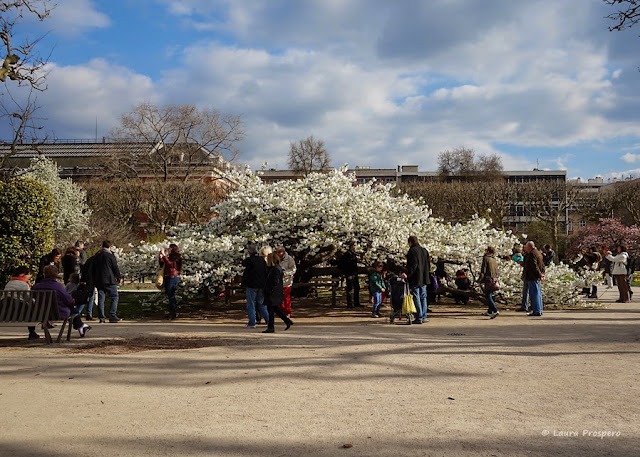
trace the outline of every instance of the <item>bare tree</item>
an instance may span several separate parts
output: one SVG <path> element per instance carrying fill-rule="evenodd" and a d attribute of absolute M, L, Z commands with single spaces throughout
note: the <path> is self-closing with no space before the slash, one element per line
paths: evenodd
<path fill-rule="evenodd" d="M 16 42 L 15 37 L 20 35 L 15 29 L 19 22 L 26 16 L 32 16 L 42 21 L 48 17 L 55 6 L 51 4 L 50 0 L 2 0 L 0 4 L 0 36 L 3 46 L 3 51 L 0 57 L 4 60 L 0 72 L 0 81 L 4 82 L 8 79 L 20 83 L 26 83 L 38 90 L 45 90 L 44 81 L 46 77 L 42 70 L 47 60 L 36 53 L 36 47 L 41 38 L 31 39 L 27 36 Z"/>
<path fill-rule="evenodd" d="M 290 147 L 288 163 L 290 169 L 298 173 L 305 175 L 313 171 L 322 171 L 327 170 L 330 166 L 330 157 L 328 152 L 325 148 L 325 143 L 321 140 L 316 140 L 312 135 L 305 139 L 290 143 Z"/>
<path fill-rule="evenodd" d="M 197 171 L 211 170 L 208 166 L 223 167 L 225 163 L 234 160 L 238 153 L 237 145 L 245 136 L 241 117 L 223 113 L 212 109 L 199 109 L 192 105 L 173 105 L 159 106 L 149 103 L 142 103 L 121 117 L 121 125 L 112 132 L 115 139 L 125 142 L 135 141 L 148 144 L 149 148 L 142 153 L 138 150 L 114 147 L 114 152 L 105 165 L 108 174 L 124 177 L 153 177 L 158 176 L 165 181 L 171 178 L 186 180 L 192 178 Z"/>
<path fill-rule="evenodd" d="M 618 5 L 623 8 L 614 13 L 607 15 L 606 18 L 614 21 L 614 26 L 609 27 L 609 31 L 621 31 L 625 29 L 630 28 L 640 22 L 640 1 L 636 0 L 602 0 L 607 4 L 613 6 Z"/>
<path fill-rule="evenodd" d="M 11 137 L 3 139 L 5 143 L 10 145 L 8 152 L 3 153 L 0 158 L 0 168 L 7 169 L 10 159 L 22 150 L 36 149 L 36 146 L 45 140 L 38 135 L 43 128 L 38 125 L 36 114 L 39 108 L 34 91 L 46 90 L 45 80 L 47 75 L 43 68 L 48 60 L 37 53 L 37 45 L 42 38 L 31 39 L 18 30 L 18 24 L 28 16 L 36 18 L 41 21 L 48 17 L 55 6 L 48 0 L 2 0 L 0 4 L 0 38 L 2 42 L 0 80 L 4 85 L 0 98 L 0 116 L 10 128 Z M 28 90 L 27 96 L 23 98 L 15 96 L 8 84 L 12 82 L 14 86 L 28 86 L 22 90 Z M 3 176 L 10 176 L 15 169 Z"/>
<path fill-rule="evenodd" d="M 481 155 L 476 159 L 474 150 L 462 147 L 451 150 L 446 150 L 440 153 L 438 157 L 438 170 L 442 179 L 449 180 L 454 176 L 460 180 L 474 180 L 487 181 L 497 179 L 503 179 L 502 173 L 503 169 L 502 161 L 497 154 L 489 155 Z"/>
<path fill-rule="evenodd" d="M 554 246 L 558 246 L 559 238 L 559 229 L 562 223 L 566 223 L 566 216 L 569 210 L 574 207 L 581 193 L 581 189 L 577 186 L 571 183 L 564 181 L 537 181 L 518 185 L 516 201 L 524 206 L 526 215 L 547 224 L 550 229 Z"/>
<path fill-rule="evenodd" d="M 9 127 L 11 132 L 11 137 L 4 141 L 9 145 L 8 151 L 0 155 L 0 168 L 5 169 L 9 168 L 10 159 L 20 152 L 27 150 L 37 150 L 38 145 L 47 140 L 39 134 L 44 129 L 38 122 L 37 111 L 41 108 L 37 103 L 37 99 L 31 87 L 25 101 L 21 102 L 15 99 L 7 88 L 0 100 L 0 119 L 3 119 Z M 15 168 L 8 174 L 11 175 Z"/>
<path fill-rule="evenodd" d="M 452 223 L 468 221 L 471 216 L 475 214 L 491 218 L 493 227 L 504 229 L 504 221 L 515 194 L 515 185 L 508 183 L 505 179 L 492 181 L 424 182 L 412 182 L 400 184 L 399 190 L 414 198 L 420 198 L 432 209 L 433 215 Z"/>

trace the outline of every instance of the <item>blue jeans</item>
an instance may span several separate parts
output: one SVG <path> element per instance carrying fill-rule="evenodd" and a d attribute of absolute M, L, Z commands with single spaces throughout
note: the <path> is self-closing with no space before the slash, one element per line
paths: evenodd
<path fill-rule="evenodd" d="M 498 311 L 495 303 L 493 299 L 492 294 L 491 292 L 487 292 L 486 291 L 485 296 L 487 300 L 488 307 L 488 311 L 492 313 L 497 313 Z"/>
<path fill-rule="evenodd" d="M 99 318 L 103 319 L 105 318 L 104 311 L 105 292 L 108 292 L 111 298 L 111 304 L 109 313 L 111 318 L 115 318 L 116 316 L 118 302 L 119 298 L 117 285 L 111 285 L 107 286 L 103 286 L 102 288 L 98 288 L 98 298 Z"/>
<path fill-rule="evenodd" d="M 528 295 L 531 305 L 531 312 L 536 313 L 542 314 L 543 310 L 542 298 L 541 281 L 539 280 L 530 280 L 526 282 L 527 284 L 527 289 Z"/>
<path fill-rule="evenodd" d="M 179 275 L 174 277 L 165 277 L 164 279 L 165 291 L 167 296 L 169 300 L 169 311 L 176 311 L 177 307 L 177 301 L 175 295 L 177 287 L 180 281 Z"/>
<path fill-rule="evenodd" d="M 528 291 L 528 282 L 527 280 L 523 280 L 522 299 L 522 309 L 526 311 L 530 310 L 529 309 L 528 302 L 529 304 Z"/>
<path fill-rule="evenodd" d="M 85 304 L 87 307 L 87 316 L 92 316 L 93 304 L 94 306 L 95 298 L 97 293 L 97 289 L 93 288 L 90 298 L 87 303 L 81 304 L 77 307 L 80 314 L 85 309 Z"/>
<path fill-rule="evenodd" d="M 382 292 L 373 292 L 372 294 L 373 300 L 373 304 L 372 313 L 374 314 L 378 314 L 382 301 Z"/>
<path fill-rule="evenodd" d="M 249 319 L 248 326 L 256 326 L 256 309 L 260 309 L 259 310 L 267 325 L 269 324 L 269 317 L 267 307 L 263 304 L 264 298 L 264 293 L 263 289 L 246 288 L 246 302 L 247 300 L 246 309 Z"/>
<path fill-rule="evenodd" d="M 417 313 L 417 319 L 423 321 L 427 319 L 427 286 L 411 287 L 411 293 L 413 296 L 416 307 Z"/>

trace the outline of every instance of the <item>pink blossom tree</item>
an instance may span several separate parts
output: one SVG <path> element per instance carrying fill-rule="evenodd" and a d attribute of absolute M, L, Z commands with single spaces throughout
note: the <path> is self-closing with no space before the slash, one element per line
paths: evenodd
<path fill-rule="evenodd" d="M 613 248 L 614 245 L 623 244 L 630 253 L 640 254 L 640 225 L 625 226 L 619 219 L 613 218 L 604 218 L 596 225 L 589 225 L 581 229 L 573 239 L 567 251 L 567 255 L 572 258 L 584 249 L 590 247 L 600 250 L 604 247 Z"/>

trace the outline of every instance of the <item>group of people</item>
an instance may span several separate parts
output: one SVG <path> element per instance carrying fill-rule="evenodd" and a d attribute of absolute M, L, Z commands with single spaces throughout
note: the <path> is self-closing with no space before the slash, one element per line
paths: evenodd
<path fill-rule="evenodd" d="M 244 270 L 242 278 L 242 284 L 246 291 L 246 309 L 248 317 L 247 328 L 255 328 L 263 319 L 267 326 L 263 333 L 275 333 L 275 324 L 274 320 L 276 314 L 285 324 L 286 331 L 294 324 L 291 318 L 291 289 L 296 268 L 295 262 L 283 246 L 279 246 L 274 252 L 270 246 L 265 246 L 258 250 L 256 246 L 252 244 L 246 248 L 247 256 L 242 263 Z"/>
<path fill-rule="evenodd" d="M 383 304 L 388 287 L 390 290 L 392 310 L 390 317 L 390 323 L 399 315 L 403 295 L 410 293 L 413 297 L 416 310 L 415 318 L 411 323 L 419 324 L 427 321 L 428 304 L 433 300 L 427 290 L 438 290 L 438 282 L 447 280 L 448 276 L 444 270 L 444 261 L 436 262 L 436 273 L 431 273 L 430 257 L 428 251 L 419 244 L 416 236 L 408 238 L 409 249 L 406 256 L 406 267 L 396 266 L 394 271 L 390 271 L 384 263 L 378 261 L 374 263 L 368 274 L 368 283 L 372 304 L 372 317 L 381 318 L 380 309 Z M 522 302 L 518 311 L 526 312 L 528 316 L 538 317 L 543 315 L 542 283 L 545 279 L 546 268 L 557 261 L 555 252 L 548 243 L 540 251 L 533 241 L 529 241 L 521 248 L 514 248 L 512 255 L 503 257 L 517 262 L 522 268 Z M 587 250 L 583 256 L 584 262 L 591 268 L 596 268 L 600 258 L 611 264 L 611 273 L 617 284 L 620 294 L 617 302 L 629 303 L 632 293 L 630 285 L 633 269 L 633 262 L 624 246 L 617 246 L 615 255 L 605 249 L 602 256 L 592 250 Z M 489 245 L 485 250 L 479 275 L 477 279 L 489 309 L 482 314 L 493 319 L 500 314 L 494 299 L 494 294 L 500 289 L 498 265 L 495 248 Z M 356 244 L 352 241 L 338 262 L 338 266 L 346 279 L 346 302 L 348 308 L 360 307 L 358 258 L 356 252 Z M 469 296 L 463 292 L 470 290 L 472 285 L 464 269 L 456 271 L 455 284 L 460 293 L 453 294 L 457 304 L 468 302 Z M 597 287 L 594 286 L 591 296 L 597 293 Z"/>
<path fill-rule="evenodd" d="M 630 285 L 636 266 L 637 259 L 630 255 L 624 245 L 617 245 L 615 251 L 615 255 L 606 249 L 606 247 L 602 249 L 602 253 L 593 247 L 589 247 L 584 250 L 580 259 L 574 264 L 574 268 L 579 269 L 586 269 L 594 271 L 601 271 L 609 288 L 612 288 L 614 281 L 618 288 L 619 294 L 618 302 L 627 303 L 631 300 L 633 293 Z M 590 298 L 598 298 L 598 289 L 597 284 L 593 284 L 590 288 L 586 288 L 582 291 Z"/>
<path fill-rule="evenodd" d="M 4 290 L 51 290 L 55 292 L 59 315 L 62 320 L 74 315 L 73 326 L 82 338 L 92 327 L 82 321 L 81 314 L 86 306 L 86 320 L 91 321 L 95 319 L 92 314 L 94 303 L 97 302 L 99 313 L 98 318 L 100 323 L 105 323 L 104 305 L 106 294 L 110 294 L 111 302 L 108 321 L 114 324 L 123 320 L 117 316 L 118 298 L 119 298 L 117 285 L 122 281 L 116 258 L 111 251 L 111 243 L 107 240 L 103 241 L 101 249 L 94 255 L 87 258 L 83 242 L 79 240 L 72 246 L 66 249 L 64 257 L 59 249 L 55 249 L 41 258 L 33 287 L 30 282 L 31 274 L 30 269 L 24 266 L 16 268 L 10 280 L 5 286 Z M 30 340 L 40 338 L 34 327 L 28 327 Z M 44 324 L 51 328 L 56 325 L 49 322 Z"/>

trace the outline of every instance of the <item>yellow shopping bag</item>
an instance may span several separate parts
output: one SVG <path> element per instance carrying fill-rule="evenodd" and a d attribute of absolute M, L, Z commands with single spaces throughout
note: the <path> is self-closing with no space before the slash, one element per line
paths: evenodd
<path fill-rule="evenodd" d="M 405 293 L 403 298 L 402 311 L 403 315 L 415 314 L 417 311 L 414 300 L 413 295 L 410 294 L 408 286 L 405 286 Z"/>

